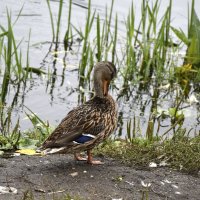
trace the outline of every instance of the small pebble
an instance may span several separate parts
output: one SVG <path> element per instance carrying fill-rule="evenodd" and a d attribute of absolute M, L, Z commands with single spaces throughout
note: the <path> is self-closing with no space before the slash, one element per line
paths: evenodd
<path fill-rule="evenodd" d="M 73 178 L 74 177 L 78 175 L 78 172 L 74 172 L 70 174 Z"/>
<path fill-rule="evenodd" d="M 175 194 L 179 194 L 180 196 L 181 193 L 177 191 L 176 190 Z"/>
<path fill-rule="evenodd" d="M 172 184 L 172 188 L 173 187 L 177 189 L 179 187 L 176 185 Z"/>

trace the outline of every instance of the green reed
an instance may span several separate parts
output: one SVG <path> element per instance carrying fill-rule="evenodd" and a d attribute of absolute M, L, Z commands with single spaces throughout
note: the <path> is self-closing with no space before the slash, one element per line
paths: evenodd
<path fill-rule="evenodd" d="M 118 28 L 118 16 L 116 13 L 115 22 L 114 35 L 112 41 L 113 48 L 112 49 L 112 63 L 115 63 L 115 58 L 117 54 L 116 53 L 117 42 Z"/>
<path fill-rule="evenodd" d="M 5 36 L 9 33 L 5 30 L 1 30 L 4 32 L 0 34 L 0 61 L 1 59 L 2 54 L 3 50 L 4 38 L 4 36 Z M 1 28 L 1 27 L 0 26 L 0 28 Z"/>
<path fill-rule="evenodd" d="M 50 0 L 46 0 L 49 12 L 51 24 L 52 32 L 52 42 L 54 42 L 55 38 L 55 30 L 53 16 L 50 4 Z"/>
<path fill-rule="evenodd" d="M 72 4 L 72 0 L 69 0 L 69 6 L 68 17 L 67 30 L 65 34 L 64 39 L 65 50 L 67 50 L 68 49 L 69 41 L 70 32 L 71 28 L 70 24 L 71 22 L 71 18 Z"/>
<path fill-rule="evenodd" d="M 135 41 L 133 42 L 135 30 L 135 15 L 133 6 L 133 2 L 127 18 L 126 25 L 126 50 L 125 63 L 125 67 L 123 75 L 124 77 L 124 85 L 126 85 L 128 80 L 132 80 L 133 78 L 134 73 L 136 65 L 136 55 L 134 49 L 134 45 Z"/>
<path fill-rule="evenodd" d="M 109 14 L 106 8 L 105 21 L 102 22 L 99 14 L 95 11 L 91 14 L 91 1 L 88 2 L 88 11 L 86 21 L 85 29 L 84 33 L 72 25 L 72 26 L 83 40 L 82 55 L 81 61 L 80 64 L 79 72 L 81 79 L 81 81 L 89 79 L 93 66 L 96 61 L 107 60 L 111 60 L 114 62 L 116 59 L 117 34 L 118 32 L 118 18 L 116 14 L 115 21 L 115 26 L 113 31 L 111 30 L 112 20 L 112 14 L 113 10 L 114 0 L 112 0 Z M 94 20 L 96 16 L 96 37 L 94 38 L 90 38 L 90 32 L 93 26 Z M 108 58 L 108 53 L 111 52 L 111 58 Z"/>
<path fill-rule="evenodd" d="M 22 54 L 20 50 L 20 46 L 22 42 L 22 40 L 18 43 L 17 43 L 14 35 L 13 28 L 19 18 L 22 11 L 22 7 L 16 19 L 13 24 L 11 17 L 11 12 L 7 11 L 7 27 L 0 26 L 0 58 L 3 64 L 3 69 L 1 69 L 3 72 L 3 76 L 1 84 L 0 99 L 0 117 L 1 135 L 6 137 L 12 147 L 16 149 L 16 145 L 18 142 L 20 137 L 19 124 L 19 118 L 16 122 L 13 129 L 12 117 L 12 112 L 17 100 L 21 85 L 21 83 L 26 84 L 27 77 L 24 68 L 22 61 Z M 9 90 L 15 85 L 16 93 L 12 100 L 10 105 L 7 104 L 7 97 Z M 30 66 L 29 65 L 29 49 L 30 33 L 29 35 L 29 39 L 28 43 L 27 52 L 26 67 Z"/>
<path fill-rule="evenodd" d="M 188 63 L 192 64 L 197 68 L 199 68 L 200 64 L 200 20 L 198 17 L 194 7 L 195 1 L 193 0 L 190 14 L 191 15 L 189 19 L 188 20 L 188 38 L 190 42 L 189 42 L 184 63 Z"/>
<path fill-rule="evenodd" d="M 166 59 L 167 49 L 167 45 L 169 38 L 169 33 L 171 13 L 171 5 L 172 1 L 171 0 L 169 6 L 167 9 L 162 18 L 162 22 L 159 29 L 157 29 L 158 25 L 158 20 L 157 16 L 159 9 L 159 5 L 157 0 L 156 2 L 152 9 L 151 9 L 149 5 L 144 2 L 143 3 L 143 13 L 147 13 L 148 13 L 149 24 L 146 25 L 147 19 L 147 15 L 143 14 L 142 23 L 142 48 L 143 54 L 142 63 L 140 69 L 140 75 L 147 79 L 151 77 L 153 73 L 155 73 L 159 76 L 159 72 L 163 72 Z M 153 51 L 152 48 L 152 43 L 153 45 Z"/>
<path fill-rule="evenodd" d="M 4 48 L 4 52 L 5 66 L 5 70 L 3 80 L 1 94 L 1 103 L 2 105 L 4 101 L 5 103 L 5 98 L 7 93 L 9 82 L 11 74 L 12 57 L 13 43 L 13 39 L 12 28 L 10 15 L 7 10 L 8 27 L 8 32 L 6 36 L 7 36 L 7 48 Z"/>
<path fill-rule="evenodd" d="M 98 62 L 101 61 L 101 51 L 102 47 L 101 46 L 101 39 L 100 35 L 101 31 L 100 26 L 100 18 L 98 13 L 97 20 L 97 29 L 96 34 L 97 32 L 97 58 Z"/>
<path fill-rule="evenodd" d="M 106 15 L 105 20 L 106 18 L 105 23 L 106 23 L 105 26 L 105 36 L 104 40 L 105 50 L 105 54 L 104 56 L 106 61 L 108 58 L 109 45 L 110 47 L 111 45 L 109 43 L 109 39 L 111 26 L 112 16 L 113 10 L 114 0 L 112 0 L 110 9 L 110 13 L 107 13 L 107 8 L 106 11 Z M 111 42 L 112 44 L 112 41 Z"/>
<path fill-rule="evenodd" d="M 4 34 L 1 34 L 3 38 L 1 39 L 2 43 L 2 45 L 1 49 L 4 49 L 2 50 L 0 55 L 1 57 L 4 61 L 4 73 L 2 85 L 1 94 L 1 103 L 4 104 L 10 82 L 13 76 L 15 77 L 15 83 L 19 82 L 23 80 L 25 82 L 27 78 L 27 76 L 25 76 L 25 73 L 22 62 L 22 54 L 19 48 L 22 41 L 20 41 L 17 45 L 16 40 L 13 31 L 13 26 L 16 22 L 16 21 L 12 24 L 11 18 L 11 14 L 10 14 L 7 9 L 7 19 L 8 25 L 7 23 L 7 28 L 2 27 L 1 25 L 1 30 L 4 31 Z M 26 63 L 27 61 L 26 68 L 29 64 L 29 56 L 28 58 L 29 50 L 29 42 L 28 43 L 27 52 L 27 56 Z M 29 37 L 29 41 L 30 41 L 30 35 Z M 2 42 L 5 41 L 4 43 Z"/>
<path fill-rule="evenodd" d="M 30 66 L 29 61 L 29 53 L 30 43 L 31 29 L 29 32 L 29 37 L 27 45 L 26 61 L 26 67 L 24 68 L 26 71 L 25 76 L 25 80 L 27 80 L 29 72 L 31 72 L 29 69 Z"/>
<path fill-rule="evenodd" d="M 168 2 L 170 3 L 161 19 L 158 18 L 158 14 L 160 9 L 160 1 L 156 0 L 152 5 L 149 5 L 149 1 L 143 0 L 141 7 L 141 17 L 138 25 L 136 28 L 135 17 L 135 11 L 132 3 L 127 19 L 125 22 L 126 26 L 126 40 L 125 53 L 122 52 L 123 57 L 123 61 L 120 65 L 125 66 L 120 70 L 123 77 L 123 88 L 122 92 L 125 92 L 129 86 L 129 82 L 135 83 L 135 81 L 139 80 L 143 82 L 140 86 L 140 88 L 145 86 L 142 85 L 148 83 L 151 79 L 153 75 L 162 82 L 163 78 L 168 76 L 167 71 L 168 60 L 167 56 L 170 46 L 170 25 L 171 17 L 172 1 Z"/>
<path fill-rule="evenodd" d="M 80 63 L 79 73 L 81 80 L 82 78 L 82 81 L 85 76 L 85 72 L 89 57 L 90 47 L 89 36 L 94 20 L 95 14 L 96 12 L 94 11 L 92 15 L 91 10 L 91 0 L 89 0 L 88 3 L 88 10 L 86 20 L 85 30 L 83 38 L 84 38 L 82 50 L 82 57 Z"/>
<path fill-rule="evenodd" d="M 46 0 L 49 12 L 51 24 L 52 32 L 52 42 L 55 42 L 56 44 L 56 48 L 57 50 L 59 40 L 60 26 L 62 14 L 63 4 L 63 0 L 60 0 L 59 3 L 58 18 L 58 19 L 56 23 L 56 28 L 55 28 L 53 16 L 52 11 L 50 4 L 50 0 Z"/>
<path fill-rule="evenodd" d="M 58 45 L 59 37 L 60 29 L 60 25 L 62 13 L 63 4 L 63 0 L 60 0 L 59 6 L 58 17 L 57 23 L 56 38 L 56 45 Z"/>

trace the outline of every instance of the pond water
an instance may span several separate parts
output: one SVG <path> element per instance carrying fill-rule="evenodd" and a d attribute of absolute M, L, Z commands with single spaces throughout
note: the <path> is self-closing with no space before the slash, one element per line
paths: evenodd
<path fill-rule="evenodd" d="M 26 88 L 19 87 L 17 91 L 17 86 L 9 86 L 9 92 L 7 96 L 7 103 L 8 107 L 12 103 L 14 96 L 17 96 L 17 102 L 14 108 L 13 119 L 14 123 L 20 115 L 20 125 L 22 130 L 32 128 L 32 124 L 26 117 L 25 113 L 26 109 L 24 105 L 31 109 L 35 113 L 43 120 L 48 120 L 50 124 L 56 126 L 63 117 L 74 107 L 80 103 L 80 95 L 84 90 L 79 88 L 78 73 L 78 69 L 81 56 L 81 45 L 78 41 L 73 44 L 72 51 L 69 51 L 66 57 L 62 43 L 61 45 L 60 43 L 55 64 L 55 51 L 48 52 L 52 39 L 51 23 L 49 15 L 49 11 L 45 0 L 30 0 L 28 1 L 18 0 L 16 4 L 16 0 L 0 0 L 0 24 L 6 27 L 7 22 L 6 9 L 11 11 L 12 21 L 14 21 L 23 5 L 23 9 L 17 22 L 14 26 L 14 31 L 15 37 L 18 42 L 22 40 L 20 47 L 23 57 L 23 62 L 26 63 L 26 53 L 27 49 L 29 32 L 31 32 L 30 42 L 29 59 L 30 66 L 44 70 L 50 74 L 54 74 L 54 78 L 50 80 L 47 75 L 38 76 L 33 74 L 33 77 L 27 83 Z M 139 92 L 138 87 L 133 89 L 129 98 L 118 98 L 119 110 L 119 126 L 116 134 L 125 136 L 129 120 L 134 118 L 137 125 L 138 132 L 143 136 L 146 132 L 149 118 L 151 111 L 153 87 L 147 92 Z M 199 133 L 200 129 L 200 113 L 199 104 L 190 104 L 186 102 L 181 106 L 185 116 L 185 120 L 183 126 L 188 129 L 192 129 L 192 133 Z M 186 32 L 187 30 L 187 14 L 188 4 L 192 1 L 182 0 L 173 1 L 172 12 L 172 26 L 179 28 Z M 129 9 L 131 5 L 132 0 L 115 0 L 113 11 L 113 17 L 117 12 L 119 21 L 118 28 L 118 36 L 122 38 L 126 35 L 124 22 L 128 14 Z M 85 25 L 88 2 L 85 0 L 73 0 L 72 9 L 72 15 L 71 22 L 75 27 L 83 29 Z M 111 1 L 103 0 L 92 0 L 92 10 L 97 10 L 102 18 L 105 16 L 105 7 L 110 8 Z M 68 6 L 68 1 L 64 1 L 62 16 L 61 21 L 60 38 L 61 43 L 67 26 Z M 172 106 L 174 94 L 171 94 L 164 97 L 160 96 L 158 105 L 158 109 L 166 110 Z M 141 1 L 133 1 L 136 14 L 136 24 L 141 14 Z M 50 1 L 54 18 L 56 18 L 59 7 L 59 1 L 55 0 Z M 160 135 L 170 127 L 170 120 L 168 117 L 163 123 L 159 131 Z M 159 14 L 161 17 L 170 1 L 163 0 L 161 2 Z M 90 98 L 89 86 L 84 87 L 86 101 Z M 119 90 L 115 88 L 110 92 L 116 100 L 119 94 Z M 195 8 L 198 15 L 200 14 L 200 0 L 196 0 Z M 116 85 L 120 87 L 121 78 L 119 73 L 116 79 Z M 180 63 L 185 52 L 180 50 Z M 90 34 L 96 34 L 96 25 Z M 3 72 L 1 72 L 1 80 L 0 84 L 2 84 L 2 76 Z M 200 94 L 195 94 L 198 100 Z"/>

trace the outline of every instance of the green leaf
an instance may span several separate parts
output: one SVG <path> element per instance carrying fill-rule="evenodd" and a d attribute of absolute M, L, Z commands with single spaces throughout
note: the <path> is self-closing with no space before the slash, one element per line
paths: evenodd
<path fill-rule="evenodd" d="M 189 34 L 190 44 L 189 44 L 186 56 L 186 63 L 190 63 L 191 64 L 200 66 L 200 21 L 195 11 L 194 11 L 192 15 L 192 19 L 189 31 Z"/>
<path fill-rule="evenodd" d="M 29 72 L 32 72 L 38 75 L 45 74 L 47 73 L 42 70 L 38 68 L 30 67 L 26 67 L 24 68 L 23 69 Z"/>
<path fill-rule="evenodd" d="M 183 44 L 186 44 L 188 46 L 190 42 L 186 35 L 185 34 L 182 30 L 182 29 L 179 30 L 173 27 L 171 27 L 172 30 L 181 41 L 185 43 Z"/>

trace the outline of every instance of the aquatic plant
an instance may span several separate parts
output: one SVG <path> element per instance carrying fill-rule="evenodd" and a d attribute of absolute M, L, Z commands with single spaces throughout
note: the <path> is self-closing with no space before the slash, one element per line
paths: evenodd
<path fill-rule="evenodd" d="M 60 25 L 61 21 L 63 6 L 63 0 L 61 0 L 59 1 L 59 5 L 58 16 L 57 16 L 58 18 L 56 22 L 56 29 L 54 23 L 54 18 L 52 12 L 51 6 L 50 4 L 50 0 L 46 0 L 49 12 L 51 24 L 52 34 L 52 43 L 56 42 L 55 43 L 55 50 L 56 52 L 58 47 L 59 41 Z M 52 46 L 52 45 L 51 43 L 50 50 Z"/>
<path fill-rule="evenodd" d="M 93 23 L 95 15 L 96 12 L 94 11 L 92 15 L 91 10 L 91 0 L 89 0 L 88 3 L 88 10 L 86 19 L 85 30 L 83 37 L 84 38 L 82 50 L 82 57 L 80 62 L 79 69 L 80 81 L 82 82 L 84 80 L 86 67 L 88 63 L 88 60 L 90 51 L 90 47 L 89 36 Z"/>
<path fill-rule="evenodd" d="M 7 24 L 8 22 L 7 29 L 0 25 L 0 29 L 4 32 L 1 34 L 1 49 L 3 49 L 3 51 L 1 51 L 0 58 L 2 60 L 4 60 L 4 73 L 2 85 L 1 94 L 1 104 L 4 104 L 8 89 L 10 81 L 11 81 L 13 76 L 14 76 L 15 83 L 19 83 L 23 80 L 25 82 L 27 78 L 27 74 L 24 70 L 24 66 L 23 67 L 22 60 L 22 54 L 20 50 L 19 52 L 19 47 L 22 41 L 20 41 L 17 45 L 16 42 L 15 37 L 13 31 L 13 25 L 17 22 L 18 16 L 17 18 L 13 24 L 12 23 L 11 18 L 11 14 L 7 9 Z M 29 49 L 30 33 L 29 36 L 27 51 L 26 65 L 25 67 L 28 68 L 29 66 Z M 22 9 L 21 9 L 18 15 L 22 12 Z"/>
<path fill-rule="evenodd" d="M 70 23 L 71 23 L 71 19 L 72 5 L 72 0 L 69 0 L 69 4 L 68 19 L 67 28 L 64 38 L 64 46 L 66 51 L 67 51 L 69 46 L 71 46 L 72 42 L 73 41 L 69 42 L 70 36 L 70 32 L 72 32 L 72 29 Z M 71 35 L 71 40 L 72 38 L 72 33 Z"/>
<path fill-rule="evenodd" d="M 50 1 L 48 0 L 46 0 L 49 12 L 51 24 L 52 34 L 52 42 L 54 42 L 55 38 L 55 30 L 53 16 L 50 4 Z"/>
<path fill-rule="evenodd" d="M 192 0 L 191 12 L 190 10 L 190 13 L 188 8 L 188 31 L 187 36 L 183 31 L 183 30 L 175 28 L 176 27 L 171 27 L 172 30 L 176 35 L 187 47 L 186 53 L 184 61 L 184 64 L 190 64 L 194 66 L 199 67 L 200 65 L 200 25 L 200 21 L 196 13 L 195 8 L 195 0 Z"/>
<path fill-rule="evenodd" d="M 11 19 L 11 12 L 7 11 L 7 27 L 0 26 L 0 59 L 4 64 L 1 69 L 3 72 L 3 79 L 1 79 L 0 102 L 0 134 L 8 143 L 7 148 L 17 148 L 17 145 L 21 136 L 19 118 L 17 118 L 14 126 L 12 119 L 13 110 L 17 101 L 19 94 L 20 89 L 26 87 L 26 82 L 29 77 L 30 72 L 29 70 L 29 59 L 30 37 L 30 32 L 29 35 L 26 57 L 26 62 L 25 66 L 22 62 L 22 53 L 20 49 L 20 45 L 22 40 L 17 44 L 14 34 L 13 28 L 17 21 L 23 9 L 23 6 L 19 12 L 15 21 L 13 22 Z M 15 92 L 12 99 L 10 99 L 10 106 L 7 102 L 7 96 L 11 88 L 15 88 Z"/>

